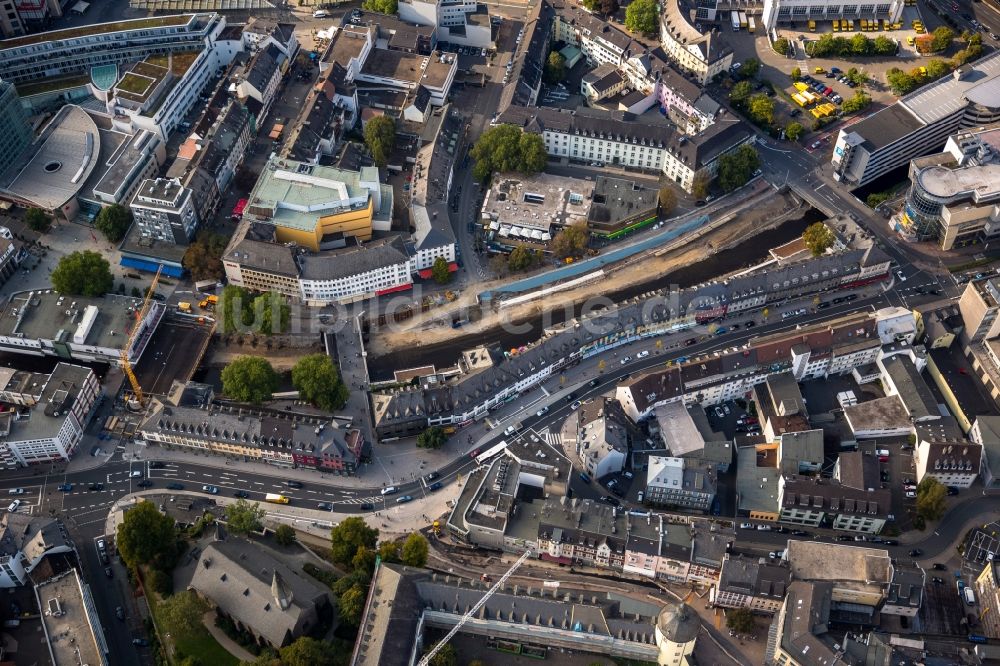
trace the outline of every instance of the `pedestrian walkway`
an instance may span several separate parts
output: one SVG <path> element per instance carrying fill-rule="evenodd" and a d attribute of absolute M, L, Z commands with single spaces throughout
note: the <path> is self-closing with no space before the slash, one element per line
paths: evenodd
<path fill-rule="evenodd" d="M 227 651 L 232 655 L 241 661 L 252 662 L 257 658 L 254 655 L 234 641 L 219 628 L 215 623 L 216 611 L 210 610 L 203 615 L 202 619 L 202 623 L 217 642 Z"/>

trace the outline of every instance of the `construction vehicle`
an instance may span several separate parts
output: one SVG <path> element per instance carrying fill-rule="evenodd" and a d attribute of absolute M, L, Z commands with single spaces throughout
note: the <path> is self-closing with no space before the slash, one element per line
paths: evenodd
<path fill-rule="evenodd" d="M 177 309 L 181 312 L 187 313 L 191 313 L 192 310 L 190 302 L 182 301 L 177 304 Z"/>
<path fill-rule="evenodd" d="M 444 638 L 440 641 L 429 651 L 423 657 L 419 662 L 419 666 L 428 666 L 431 660 L 461 629 L 471 618 L 475 617 L 481 608 L 496 591 L 503 586 L 506 582 L 531 554 L 529 549 L 511 566 L 487 592 L 455 625 Z M 482 580 L 486 582 L 489 578 L 487 574 L 483 574 Z"/>
<path fill-rule="evenodd" d="M 199 308 L 203 309 L 214 310 L 214 308 L 218 302 L 218 296 L 214 295 L 210 295 L 206 297 L 206 298 L 199 302 Z"/>
<path fill-rule="evenodd" d="M 153 297 L 161 275 L 163 267 L 161 263 L 146 293 L 145 299 L 136 315 L 135 322 L 127 337 L 125 344 L 120 350 L 120 359 L 122 367 L 132 387 L 134 399 L 140 409 L 145 406 L 145 397 L 132 368 L 129 353 L 133 346 L 137 337 L 141 333 L 142 325 L 152 306 L 154 301 Z"/>
<path fill-rule="evenodd" d="M 439 520 L 434 520 L 432 527 L 434 535 L 439 537 L 441 534 L 441 526 Z"/>

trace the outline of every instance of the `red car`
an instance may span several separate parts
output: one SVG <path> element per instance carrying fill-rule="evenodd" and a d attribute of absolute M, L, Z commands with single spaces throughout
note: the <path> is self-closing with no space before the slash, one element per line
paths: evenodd
<path fill-rule="evenodd" d="M 823 94 L 827 96 L 829 96 L 833 94 L 833 89 L 830 87 L 826 87 Z"/>

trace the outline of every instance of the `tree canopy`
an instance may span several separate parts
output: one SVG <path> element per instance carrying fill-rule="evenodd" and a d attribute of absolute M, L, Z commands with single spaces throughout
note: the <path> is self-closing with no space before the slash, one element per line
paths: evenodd
<path fill-rule="evenodd" d="M 668 215 L 673 211 L 677 204 L 677 196 L 673 189 L 669 186 L 664 185 L 659 191 L 658 195 L 659 215 Z"/>
<path fill-rule="evenodd" d="M 275 529 L 274 536 L 277 543 L 283 546 L 290 546 L 296 541 L 297 537 L 295 530 L 290 525 L 284 524 L 280 524 Z"/>
<path fill-rule="evenodd" d="M 291 310 L 286 298 L 280 293 L 271 291 L 255 296 L 243 288 L 228 284 L 223 290 L 216 308 L 222 327 L 222 333 L 249 332 L 265 335 L 279 334 L 287 330 L 290 324 Z"/>
<path fill-rule="evenodd" d="M 33 230 L 39 232 L 43 232 L 47 230 L 49 226 L 50 220 L 49 216 L 41 209 L 32 207 L 27 209 L 25 216 L 25 223 Z"/>
<path fill-rule="evenodd" d="M 331 411 L 342 408 L 349 396 L 349 392 L 332 360 L 327 354 L 317 353 L 300 358 L 292 368 L 292 384 L 299 392 L 300 398 L 326 411 Z"/>
<path fill-rule="evenodd" d="M 553 50 L 550 53 L 546 62 L 545 71 L 545 80 L 549 83 L 557 83 L 562 81 L 565 77 L 565 69 L 566 59 L 557 51 Z"/>
<path fill-rule="evenodd" d="M 154 503 L 147 501 L 141 501 L 125 513 L 122 521 L 119 525 L 116 538 L 116 546 L 123 561 L 132 568 L 142 564 L 162 563 L 171 563 L 176 553 L 176 539 L 173 519 L 159 511 Z"/>
<path fill-rule="evenodd" d="M 630 31 L 647 35 L 651 35 L 657 32 L 659 17 L 659 10 L 656 0 L 632 0 L 626 9 L 625 23 L 625 27 Z"/>
<path fill-rule="evenodd" d="M 241 498 L 227 508 L 228 520 L 227 524 L 228 530 L 236 534 L 248 534 L 252 532 L 259 532 L 263 526 L 262 522 L 266 512 L 257 502 L 250 502 L 245 499 Z"/>
<path fill-rule="evenodd" d="M 792 121 L 786 125 L 785 130 L 786 138 L 790 141 L 797 142 L 801 137 L 803 135 L 804 129 L 800 123 Z"/>
<path fill-rule="evenodd" d="M 418 532 L 413 532 L 407 538 L 400 550 L 400 558 L 403 564 L 415 567 L 421 567 L 425 566 L 428 558 L 428 552 L 429 546 L 426 538 Z"/>
<path fill-rule="evenodd" d="M 359 626 L 364 609 L 367 597 L 367 591 L 359 585 L 354 585 L 338 597 L 338 607 L 340 619 L 352 626 Z"/>
<path fill-rule="evenodd" d="M 449 262 L 443 257 L 439 256 L 435 260 L 431 267 L 431 276 L 437 284 L 446 284 L 450 282 L 452 278 L 452 274 L 449 269 Z"/>
<path fill-rule="evenodd" d="M 363 131 L 365 142 L 377 165 L 384 167 L 395 146 L 396 133 L 395 120 L 389 116 L 383 115 L 369 120 L 366 124 Z M 395 4 L 396 0 L 387 0 Z"/>
<path fill-rule="evenodd" d="M 844 114 L 855 113 L 867 108 L 871 103 L 871 97 L 861 88 L 855 90 L 854 96 L 846 100 L 842 103 L 841 107 Z"/>
<path fill-rule="evenodd" d="M 787 38 L 782 37 L 775 40 L 772 45 L 773 50 L 777 53 L 781 55 L 786 55 L 790 52 L 791 44 Z"/>
<path fill-rule="evenodd" d="M 757 94 L 752 96 L 749 100 L 747 109 L 749 118 L 756 124 L 763 127 L 768 127 L 773 123 L 775 106 L 773 100 L 765 94 Z"/>
<path fill-rule="evenodd" d="M 816 222 L 808 227 L 803 234 L 802 238 L 806 246 L 814 257 L 822 256 L 835 242 L 835 237 L 832 231 L 823 222 Z"/>
<path fill-rule="evenodd" d="M 939 520 L 945 513 L 946 507 L 947 487 L 928 474 L 917 486 L 916 508 L 917 514 L 927 521 Z"/>
<path fill-rule="evenodd" d="M 131 211 L 126 207 L 119 204 L 113 204 L 108 206 L 103 207 L 96 217 L 95 222 L 95 226 L 111 243 L 116 243 L 122 240 L 127 232 L 132 220 Z"/>
<path fill-rule="evenodd" d="M 334 666 L 337 662 L 337 653 L 331 649 L 331 645 L 327 643 L 308 636 L 301 636 L 289 645 L 280 649 L 279 654 L 283 666 Z"/>
<path fill-rule="evenodd" d="M 444 445 L 447 439 L 443 429 L 438 426 L 432 426 L 419 433 L 416 444 L 418 448 L 437 449 Z"/>
<path fill-rule="evenodd" d="M 288 330 L 291 314 L 290 307 L 284 295 L 273 291 L 268 291 L 254 298 L 252 302 L 253 320 L 259 334 L 270 335 L 278 334 Z"/>
<path fill-rule="evenodd" d="M 726 609 L 726 627 L 740 634 L 746 634 L 752 632 L 756 627 L 753 615 L 749 608 L 737 608 L 735 609 Z"/>
<path fill-rule="evenodd" d="M 160 602 L 157 615 L 158 619 L 175 638 L 186 636 L 203 629 L 202 617 L 209 609 L 208 603 L 200 598 L 196 593 L 190 590 L 183 590 Z"/>
<path fill-rule="evenodd" d="M 733 191 L 748 182 L 760 165 L 759 155 L 751 145 L 743 144 L 736 151 L 723 155 L 719 159 L 719 184 L 722 189 L 727 192 Z"/>
<path fill-rule="evenodd" d="M 395 15 L 398 10 L 398 0 L 365 0 L 362 4 L 362 8 L 369 11 L 390 15 Z"/>
<path fill-rule="evenodd" d="M 541 252 L 519 244 L 507 257 L 506 265 L 510 272 L 516 272 L 529 270 L 537 266 L 541 263 L 543 256 Z"/>
<path fill-rule="evenodd" d="M 227 284 L 223 289 L 216 306 L 216 313 L 221 324 L 223 333 L 243 332 L 248 325 L 246 314 L 251 307 L 252 297 L 249 291 L 241 287 Z"/>
<path fill-rule="evenodd" d="M 63 257 L 51 274 L 52 285 L 60 293 L 66 295 L 79 295 L 93 297 L 101 296 L 113 290 L 114 286 L 114 280 L 109 267 L 109 263 L 97 252 L 88 250 L 77 251 Z"/>
<path fill-rule="evenodd" d="M 556 234 L 551 243 L 551 249 L 555 257 L 562 259 L 569 257 L 580 257 L 586 252 L 590 237 L 586 221 L 580 221 L 565 227 Z"/>
<path fill-rule="evenodd" d="M 227 237 L 203 229 L 188 247 L 183 255 L 182 262 L 183 267 L 191 273 L 192 278 L 196 281 L 211 279 L 221 279 L 225 273 L 221 259 L 228 241 Z"/>
<path fill-rule="evenodd" d="M 369 527 L 361 517 L 353 516 L 343 520 L 331 529 L 331 557 L 335 563 L 345 567 L 351 567 L 352 561 L 359 548 L 371 550 L 375 548 L 379 532 L 378 529 Z"/>
<path fill-rule="evenodd" d="M 540 172 L 546 166 L 547 156 L 542 137 L 536 134 L 525 132 L 511 124 L 500 124 L 486 130 L 472 148 L 470 154 L 475 161 L 473 172 L 474 177 L 481 182 L 487 183 L 494 173 L 513 172 L 530 175 Z"/>
<path fill-rule="evenodd" d="M 895 55 L 898 46 L 892 40 L 882 35 L 872 39 L 860 33 L 856 33 L 850 38 L 829 33 L 825 33 L 814 40 L 806 43 L 806 53 L 813 57 L 843 57 L 881 55 Z"/>
<path fill-rule="evenodd" d="M 223 370 L 221 374 L 224 395 L 236 401 L 258 404 L 269 399 L 279 385 L 279 377 L 267 360 L 261 357 L 253 356 L 241 356 L 230 362 Z"/>
<path fill-rule="evenodd" d="M 931 48 L 934 52 L 946 50 L 951 44 L 955 36 L 955 32 L 950 28 L 946 26 L 940 26 L 931 33 Z"/>

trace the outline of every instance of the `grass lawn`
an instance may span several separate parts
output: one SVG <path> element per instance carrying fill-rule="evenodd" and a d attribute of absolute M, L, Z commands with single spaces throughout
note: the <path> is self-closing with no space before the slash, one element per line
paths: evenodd
<path fill-rule="evenodd" d="M 190 635 L 178 637 L 171 636 L 173 647 L 185 655 L 197 658 L 200 663 L 213 666 L 238 666 L 239 660 L 220 645 L 204 626 L 200 625 L 197 631 Z M 160 598 L 151 591 L 146 597 L 159 629 L 163 629 L 158 617 Z M 161 634 L 160 639 L 164 642 L 165 653 L 174 654 L 171 645 L 166 645 L 167 637 Z"/>
<path fill-rule="evenodd" d="M 26 82 L 16 85 L 18 95 L 22 97 L 53 91 L 84 86 L 91 81 L 88 75 L 76 76 L 52 78 Z"/>
<path fill-rule="evenodd" d="M 136 74 L 129 72 L 117 83 L 115 87 L 121 90 L 137 95 L 144 95 L 154 82 L 154 80 L 145 76 Z"/>
<path fill-rule="evenodd" d="M 103 34 L 125 30 L 130 30 L 187 24 L 190 20 L 190 14 L 182 14 L 157 17 L 151 17 L 132 20 L 91 25 L 33 34 L 6 40 L 4 42 L 3 48 L 11 48 L 51 41 L 69 39 L 98 34 Z"/>

